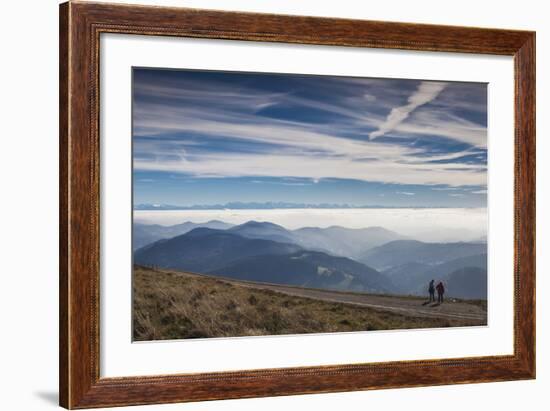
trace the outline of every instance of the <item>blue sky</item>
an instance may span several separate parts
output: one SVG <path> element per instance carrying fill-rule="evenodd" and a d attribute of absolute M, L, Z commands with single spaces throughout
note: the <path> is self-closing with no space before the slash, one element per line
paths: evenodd
<path fill-rule="evenodd" d="M 486 207 L 487 171 L 487 84 L 387 79 L 149 69 L 135 68 L 133 72 L 133 125 L 134 203 L 168 204 L 187 206 L 199 204 L 220 204 L 237 201 L 248 202 L 344 203 L 354 205 Z"/>

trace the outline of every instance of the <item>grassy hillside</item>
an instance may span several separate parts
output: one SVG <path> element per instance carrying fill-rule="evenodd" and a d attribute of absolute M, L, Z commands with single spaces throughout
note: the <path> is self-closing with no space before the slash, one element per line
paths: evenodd
<path fill-rule="evenodd" d="M 190 338 L 223 337 L 355 331 L 442 327 L 470 325 L 464 320 L 414 317 L 350 304 L 324 301 L 287 295 L 278 292 L 253 288 L 229 281 L 186 273 L 155 270 L 136 266 L 134 272 L 134 305 L 133 328 L 134 340 L 139 341 Z"/>

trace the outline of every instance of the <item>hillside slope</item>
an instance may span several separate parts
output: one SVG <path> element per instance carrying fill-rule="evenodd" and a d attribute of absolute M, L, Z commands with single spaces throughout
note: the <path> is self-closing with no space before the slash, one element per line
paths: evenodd
<path fill-rule="evenodd" d="M 448 275 L 446 279 L 447 293 L 450 297 L 478 299 L 487 299 L 487 274 L 486 270 L 478 267 L 465 267 L 454 271 Z"/>
<path fill-rule="evenodd" d="M 227 265 L 240 259 L 257 255 L 278 254 L 289 254 L 300 250 L 299 245 L 280 243 L 269 240 L 247 238 L 224 231 L 205 228 L 196 228 L 189 233 L 166 240 L 162 240 L 137 250 L 134 254 L 134 262 L 141 265 L 154 266 L 198 272 L 207 272 Z"/>
<path fill-rule="evenodd" d="M 133 340 L 138 341 L 165 340 L 170 339 L 247 336 L 380 330 L 480 325 L 479 321 L 463 319 L 421 317 L 351 304 L 290 295 L 280 292 L 231 281 L 187 273 L 135 267 L 133 281 Z M 422 301 L 418 299 L 417 304 L 422 307 Z"/>
<path fill-rule="evenodd" d="M 251 257 L 239 260 L 228 266 L 212 271 L 214 273 L 225 277 L 260 282 L 264 282 L 307 287 L 369 292 L 374 293 L 384 293 L 392 291 L 392 283 L 383 275 L 371 268 L 355 261 L 344 257 L 335 257 L 321 252 L 305 251 L 300 251 L 289 255 L 265 255 Z"/>

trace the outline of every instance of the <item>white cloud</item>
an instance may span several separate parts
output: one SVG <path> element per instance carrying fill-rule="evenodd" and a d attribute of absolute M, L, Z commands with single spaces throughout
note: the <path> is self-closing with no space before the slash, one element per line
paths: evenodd
<path fill-rule="evenodd" d="M 414 117 L 409 121 L 401 123 L 395 127 L 395 131 L 399 133 L 408 134 L 427 135 L 443 137 L 466 143 L 478 147 L 485 148 L 487 144 L 487 131 L 486 127 L 480 125 L 461 118 L 450 113 L 433 110 L 415 113 Z"/>
<path fill-rule="evenodd" d="M 380 96 L 368 88 L 381 80 L 348 80 L 335 83 L 327 82 L 327 87 L 341 87 L 344 82 L 352 91 L 360 91 L 337 101 L 308 99 L 288 93 L 268 93 L 220 84 L 206 86 L 190 82 L 177 87 L 143 85 L 139 92 L 154 99 L 140 101 L 134 108 L 134 134 L 144 138 L 134 140 L 136 170 L 162 171 L 199 177 L 277 177 L 307 179 L 314 184 L 324 178 L 338 178 L 387 183 L 442 185 L 453 187 L 465 185 L 486 186 L 486 172 L 480 172 L 486 165 L 457 163 L 452 161 L 472 152 L 466 151 L 428 155 L 425 149 L 410 145 L 381 142 L 375 138 L 391 131 L 408 137 L 420 134 L 451 138 L 460 141 L 468 141 L 477 146 L 483 146 L 486 134 L 485 128 L 455 116 L 445 110 L 415 111 L 418 107 L 436 99 L 447 83 L 422 82 L 408 98 L 408 105 L 395 107 L 395 101 L 405 98 L 403 89 L 390 87 Z M 279 105 L 287 107 L 308 107 L 331 114 L 336 120 L 316 123 L 285 120 L 258 115 L 258 109 Z M 225 138 L 235 143 L 248 143 L 246 150 L 213 149 L 206 144 L 213 139 Z M 392 110 L 386 118 L 380 113 L 380 108 Z M 378 110 L 378 115 L 368 110 L 375 106 Z M 372 129 L 370 141 L 364 138 Z M 296 180 L 292 185 L 305 184 Z M 443 165 L 433 161 L 447 161 Z M 389 93 L 393 93 L 391 98 L 384 98 Z"/>
<path fill-rule="evenodd" d="M 379 125 L 377 130 L 369 134 L 369 138 L 372 140 L 385 134 L 393 130 L 401 123 L 417 108 L 435 99 L 445 87 L 447 83 L 433 82 L 421 82 L 416 91 L 409 96 L 407 105 L 393 108 L 383 123 Z"/>
<path fill-rule="evenodd" d="M 318 128 L 288 121 L 262 118 L 260 122 L 255 115 L 229 113 L 216 110 L 202 110 L 198 108 L 167 107 L 163 105 L 142 104 L 136 110 L 135 128 L 150 138 L 135 140 L 136 156 L 134 166 L 137 170 L 164 171 L 189 174 L 199 177 L 245 176 L 256 177 L 263 176 L 308 178 L 315 182 L 322 178 L 348 178 L 369 181 L 410 184 L 443 184 L 451 186 L 486 184 L 486 174 L 478 172 L 480 165 L 452 164 L 452 171 L 449 164 L 428 163 L 435 160 L 450 160 L 463 156 L 465 152 L 426 156 L 423 149 L 409 146 L 346 138 L 337 135 L 337 126 L 326 125 Z M 183 133 L 216 137 L 222 136 L 251 143 L 270 144 L 264 152 L 249 153 L 217 151 L 213 152 L 200 152 L 200 140 L 167 140 L 162 137 L 167 133 Z M 373 161 L 362 161 L 366 157 Z"/>
<path fill-rule="evenodd" d="M 144 159 L 135 159 L 134 164 L 135 169 L 145 171 L 163 171 L 189 174 L 199 177 L 295 177 L 308 178 L 315 182 L 323 178 L 336 178 L 402 184 L 425 184 L 432 185 L 445 184 L 457 186 L 464 185 L 486 185 L 486 174 L 473 171 L 473 167 L 468 165 L 458 165 L 449 171 L 447 164 L 400 164 L 394 159 L 389 158 L 375 162 L 358 162 L 349 157 L 343 156 L 321 156 L 297 154 L 293 155 L 281 152 L 279 154 L 211 153 L 184 160 L 166 159 L 160 161 Z M 456 169 L 462 170 L 457 173 Z"/>

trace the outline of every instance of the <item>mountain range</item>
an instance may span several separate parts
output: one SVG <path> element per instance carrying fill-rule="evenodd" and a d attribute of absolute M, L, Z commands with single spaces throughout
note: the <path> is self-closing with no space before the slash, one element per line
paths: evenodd
<path fill-rule="evenodd" d="M 375 292 L 390 292 L 392 283 L 384 276 L 375 270 L 348 258 L 331 256 L 325 253 L 306 250 L 295 244 L 274 241 L 269 239 L 247 237 L 234 233 L 240 230 L 257 235 L 259 227 L 254 224 L 249 224 L 237 229 L 217 230 L 201 227 L 171 239 L 161 240 L 137 250 L 134 254 L 134 262 L 139 265 L 152 266 L 204 273 L 216 274 L 237 279 L 321 288 Z"/>
<path fill-rule="evenodd" d="M 237 226 L 214 220 L 203 224 L 185 223 L 173 226 L 145 225 L 136 224 L 134 228 L 135 264 L 222 276 L 237 279 L 308 287 L 367 292 L 424 295 L 430 279 L 442 280 L 447 284 L 449 296 L 460 298 L 486 298 L 487 288 L 487 245 L 483 242 L 429 243 L 410 239 L 392 231 L 379 227 L 352 229 L 336 226 L 325 228 L 310 227 L 293 230 L 268 222 L 250 221 Z"/>
<path fill-rule="evenodd" d="M 433 208 L 433 206 L 402 205 L 400 206 L 378 205 L 358 205 L 343 203 L 316 203 L 318 204 L 304 203 L 276 202 L 229 202 L 222 204 L 206 204 L 184 205 L 160 204 L 151 204 L 147 203 L 134 205 L 134 210 L 141 211 L 166 210 L 221 210 L 228 209 L 232 210 L 247 209 L 254 209 L 258 210 L 267 209 L 370 209 L 390 209 L 413 208 L 421 209 L 426 208 Z M 442 205 L 436 208 L 449 208 L 451 207 Z"/>
<path fill-rule="evenodd" d="M 307 249 L 325 252 L 331 254 L 355 259 L 368 249 L 396 240 L 408 238 L 399 234 L 381 227 L 372 227 L 360 229 L 351 229 L 338 226 L 333 226 L 326 228 L 308 227 L 295 230 L 289 230 L 277 224 L 266 222 L 250 221 L 243 224 L 234 226 L 217 220 L 213 220 L 205 223 L 196 223 L 186 222 L 182 224 L 170 226 L 134 224 L 133 241 L 133 250 L 137 249 L 161 239 L 165 239 L 186 233 L 196 228 L 202 227 L 223 230 L 248 238 L 262 239 L 295 244 Z"/>
<path fill-rule="evenodd" d="M 486 253 L 487 245 L 481 242 L 461 242 L 439 243 L 430 243 L 414 240 L 396 240 L 368 250 L 359 257 L 358 261 L 369 265 L 380 270 L 385 270 L 390 268 L 408 263 L 419 263 L 429 265 L 434 265 L 449 261 L 458 258 Z"/>
<path fill-rule="evenodd" d="M 370 249 L 392 241 L 408 238 L 399 234 L 381 227 L 373 227 L 358 229 L 351 229 L 338 226 L 332 226 L 327 228 L 306 227 L 294 231 L 294 241 L 306 248 L 324 250 L 332 254 L 344 256 L 355 259 L 363 253 Z"/>

